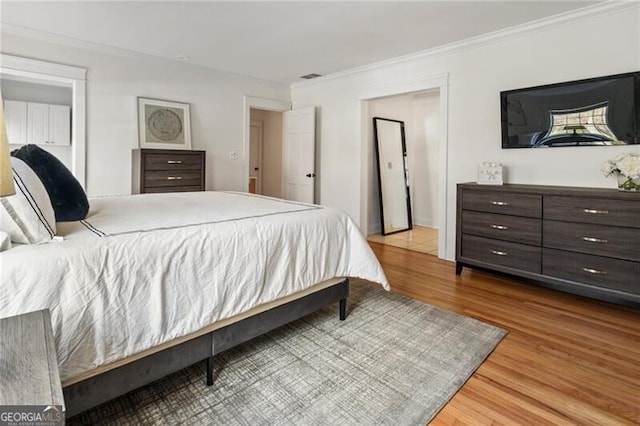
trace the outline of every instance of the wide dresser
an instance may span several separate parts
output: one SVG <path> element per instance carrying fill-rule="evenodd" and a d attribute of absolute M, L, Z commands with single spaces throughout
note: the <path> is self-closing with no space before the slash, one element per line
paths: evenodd
<path fill-rule="evenodd" d="M 612 189 L 511 184 L 499 185 L 479 185 L 472 182 L 457 185 L 456 270 L 456 274 L 461 274 L 464 267 L 475 267 L 509 274 L 529 279 L 538 284 L 559 290 L 602 300 L 640 307 L 640 193 L 624 192 Z"/>

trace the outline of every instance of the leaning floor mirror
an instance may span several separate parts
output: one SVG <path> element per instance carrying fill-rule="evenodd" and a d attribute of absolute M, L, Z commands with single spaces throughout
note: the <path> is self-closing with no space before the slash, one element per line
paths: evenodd
<path fill-rule="evenodd" d="M 373 123 L 378 170 L 378 181 L 380 197 L 380 213 L 382 225 L 382 235 L 387 235 L 412 229 L 412 221 L 408 179 L 408 169 L 404 125 L 403 121 L 374 117 Z"/>

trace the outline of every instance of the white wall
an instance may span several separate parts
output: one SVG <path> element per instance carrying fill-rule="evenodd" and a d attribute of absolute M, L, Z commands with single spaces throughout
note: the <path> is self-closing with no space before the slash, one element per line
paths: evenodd
<path fill-rule="evenodd" d="M 86 189 L 90 196 L 129 194 L 131 190 L 131 150 L 138 146 L 137 114 L 137 96 L 191 103 L 192 149 L 207 150 L 206 189 L 244 190 L 244 156 L 249 154 L 244 151 L 243 135 L 244 127 L 244 95 L 289 101 L 290 93 L 288 86 L 178 62 L 151 57 L 98 49 L 92 50 L 65 45 L 59 45 L 2 32 L 2 53 L 87 68 L 87 172 Z M 239 155 L 237 160 L 231 160 L 228 154 L 234 150 Z"/>
<path fill-rule="evenodd" d="M 418 225 L 437 228 L 438 208 L 439 158 L 440 145 L 442 144 L 440 129 L 440 100 L 439 91 L 417 93 L 413 95 L 413 120 L 412 137 L 414 144 L 412 162 L 410 166 L 413 171 L 411 178 L 412 182 L 412 195 L 415 199 L 414 206 L 414 222 Z"/>
<path fill-rule="evenodd" d="M 69 87 L 54 86 L 14 80 L 3 76 L 0 80 L 0 84 L 2 88 L 3 99 L 8 100 L 17 100 L 29 102 L 34 102 L 72 106 L 72 89 Z"/>
<path fill-rule="evenodd" d="M 504 37 L 488 36 L 486 42 L 467 43 L 464 48 L 447 50 L 413 57 L 352 72 L 292 85 L 292 100 L 294 107 L 319 106 L 322 116 L 319 142 L 322 153 L 320 168 L 321 189 L 319 199 L 320 203 L 344 209 L 358 222 L 367 203 L 362 195 L 365 166 L 360 111 L 363 94 L 393 84 L 410 86 L 414 83 L 448 73 L 448 140 L 446 189 L 446 257 L 453 260 L 455 247 L 455 223 L 456 183 L 475 180 L 477 163 L 487 160 L 500 161 L 508 167 L 507 180 L 511 183 L 615 187 L 613 180 L 604 178 L 599 171 L 602 160 L 630 148 L 606 147 L 559 148 L 535 150 L 501 150 L 499 92 L 504 90 L 640 70 L 640 3 L 617 3 L 595 15 L 583 14 L 572 20 L 534 26 L 524 32 L 511 32 Z"/>

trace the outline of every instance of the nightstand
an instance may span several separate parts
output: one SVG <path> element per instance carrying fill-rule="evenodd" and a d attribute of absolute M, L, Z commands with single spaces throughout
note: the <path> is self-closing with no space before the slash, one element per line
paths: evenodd
<path fill-rule="evenodd" d="M 0 319 L 0 395 L 0 412 L 28 412 L 47 413 L 48 418 L 55 420 L 54 424 L 63 423 L 65 409 L 49 310 L 42 310 L 24 314 Z M 31 406 L 23 408 L 14 406 Z"/>

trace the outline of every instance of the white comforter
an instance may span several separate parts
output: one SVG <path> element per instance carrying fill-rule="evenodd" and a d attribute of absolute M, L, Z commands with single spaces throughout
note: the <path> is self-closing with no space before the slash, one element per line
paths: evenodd
<path fill-rule="evenodd" d="M 64 241 L 30 246 L 19 246 L 0 254 L 0 318 L 49 307 L 51 313 L 62 382 L 85 372 L 198 330 L 218 320 L 230 317 L 262 304 L 294 293 L 333 277 L 360 277 L 388 286 L 384 273 L 360 232 L 347 215 L 333 209 L 238 193 L 201 192 L 197 193 L 149 194 L 92 200 L 91 212 L 85 221 L 59 224 L 58 234 L 64 236 Z"/>

